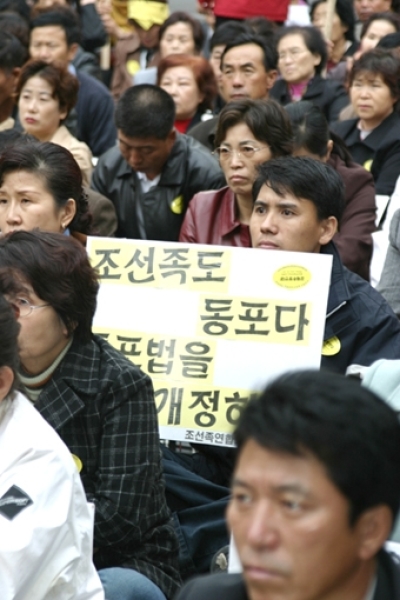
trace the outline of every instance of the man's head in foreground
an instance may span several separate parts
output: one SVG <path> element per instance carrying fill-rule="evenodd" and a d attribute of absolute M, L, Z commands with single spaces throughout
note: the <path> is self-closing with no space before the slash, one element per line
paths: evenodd
<path fill-rule="evenodd" d="M 400 425 L 396 413 L 370 391 L 343 376 L 327 372 L 303 371 L 282 376 L 266 388 L 261 397 L 249 403 L 244 411 L 235 434 L 239 452 L 232 483 L 232 496 L 227 513 L 228 523 L 234 537 L 243 568 L 243 576 L 250 600 L 323 600 L 364 599 L 373 584 L 377 568 L 377 554 L 389 534 L 399 506 L 400 492 Z"/>
<path fill-rule="evenodd" d="M 328 244 L 336 233 L 345 204 L 343 183 L 340 177 L 331 167 L 320 161 L 307 157 L 285 157 L 269 161 L 259 166 L 259 174 L 253 186 L 254 207 L 250 222 L 250 231 L 253 247 L 269 249 L 319 253 L 321 246 Z"/>
<path fill-rule="evenodd" d="M 118 133 L 119 148 L 122 155 L 133 170 L 145 173 L 148 179 L 152 179 L 160 174 L 171 152 L 176 139 L 176 133 L 174 129 L 175 113 L 175 105 L 171 96 L 158 86 L 144 84 L 131 87 L 122 95 L 116 107 L 115 120 Z"/>

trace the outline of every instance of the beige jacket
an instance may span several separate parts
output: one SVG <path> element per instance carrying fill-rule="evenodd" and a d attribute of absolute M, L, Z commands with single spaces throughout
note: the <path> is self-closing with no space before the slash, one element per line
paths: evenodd
<path fill-rule="evenodd" d="M 63 147 L 70 151 L 78 164 L 81 170 L 83 178 L 83 182 L 86 186 L 90 184 L 91 176 L 93 170 L 92 159 L 92 154 L 88 146 L 74 137 L 64 125 L 61 125 L 57 130 L 50 141 Z"/>

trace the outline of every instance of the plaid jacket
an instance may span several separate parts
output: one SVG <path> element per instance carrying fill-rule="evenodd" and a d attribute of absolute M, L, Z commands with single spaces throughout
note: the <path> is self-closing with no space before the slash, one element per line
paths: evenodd
<path fill-rule="evenodd" d="M 98 569 L 114 566 L 125 566 L 133 568 L 153 581 L 170 599 L 179 586 L 178 559 L 178 545 L 165 498 L 160 452 L 157 420 L 151 380 L 128 360 L 100 337 L 94 336 L 92 341 L 85 344 L 75 340 L 51 379 L 44 387 L 36 404 L 37 409 L 58 433 L 70 450 L 82 463 L 81 477 L 88 500 L 95 503 L 94 562 Z"/>

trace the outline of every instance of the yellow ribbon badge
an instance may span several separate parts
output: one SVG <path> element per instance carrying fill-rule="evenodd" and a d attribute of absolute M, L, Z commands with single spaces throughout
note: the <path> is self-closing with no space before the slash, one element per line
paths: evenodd
<path fill-rule="evenodd" d="M 76 466 L 78 471 L 78 473 L 80 473 L 83 467 L 83 464 L 80 458 L 77 456 L 73 454 L 71 454 L 71 455 Z"/>
<path fill-rule="evenodd" d="M 341 343 L 339 339 L 335 335 L 327 340 L 324 341 L 322 349 L 322 355 L 325 356 L 331 356 L 335 355 L 339 353 L 341 349 Z"/>
<path fill-rule="evenodd" d="M 183 213 L 184 208 L 183 195 L 176 197 L 172 202 L 170 207 L 172 212 L 179 215 Z"/>

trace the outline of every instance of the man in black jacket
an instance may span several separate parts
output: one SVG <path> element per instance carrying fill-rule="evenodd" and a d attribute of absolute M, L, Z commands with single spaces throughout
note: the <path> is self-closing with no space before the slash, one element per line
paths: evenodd
<path fill-rule="evenodd" d="M 202 145 L 186 135 L 180 134 L 174 129 L 175 107 L 172 97 L 159 87 L 150 85 L 139 85 L 128 89 L 121 97 L 117 105 L 115 119 L 117 127 L 119 145 L 111 149 L 101 157 L 93 174 L 92 187 L 113 202 L 118 216 L 117 236 L 134 239 L 177 241 L 185 212 L 191 198 L 198 192 L 210 189 L 218 189 L 227 184 L 217 162 Z"/>
<path fill-rule="evenodd" d="M 250 402 L 244 411 L 235 434 L 238 450 L 238 457 L 232 483 L 232 495 L 227 514 L 227 519 L 235 540 L 244 575 L 218 574 L 194 580 L 185 585 L 176 600 L 351 600 L 400 600 L 400 560 L 383 549 L 399 508 L 400 488 L 400 426 L 396 412 L 371 392 L 354 381 L 333 373 L 304 371 L 282 376 L 266 388 L 261 397 Z"/>
<path fill-rule="evenodd" d="M 400 327 L 398 319 L 382 296 L 367 282 L 344 267 L 332 239 L 340 221 L 344 206 L 344 189 L 340 176 L 329 166 L 319 161 L 305 157 L 290 157 L 282 159 L 276 159 L 263 164 L 253 188 L 254 210 L 249 224 L 253 247 L 272 250 L 280 250 L 328 254 L 332 256 L 332 270 L 325 325 L 324 344 L 322 350 L 322 367 L 342 373 L 352 364 L 368 366 L 380 358 L 400 359 Z"/>

